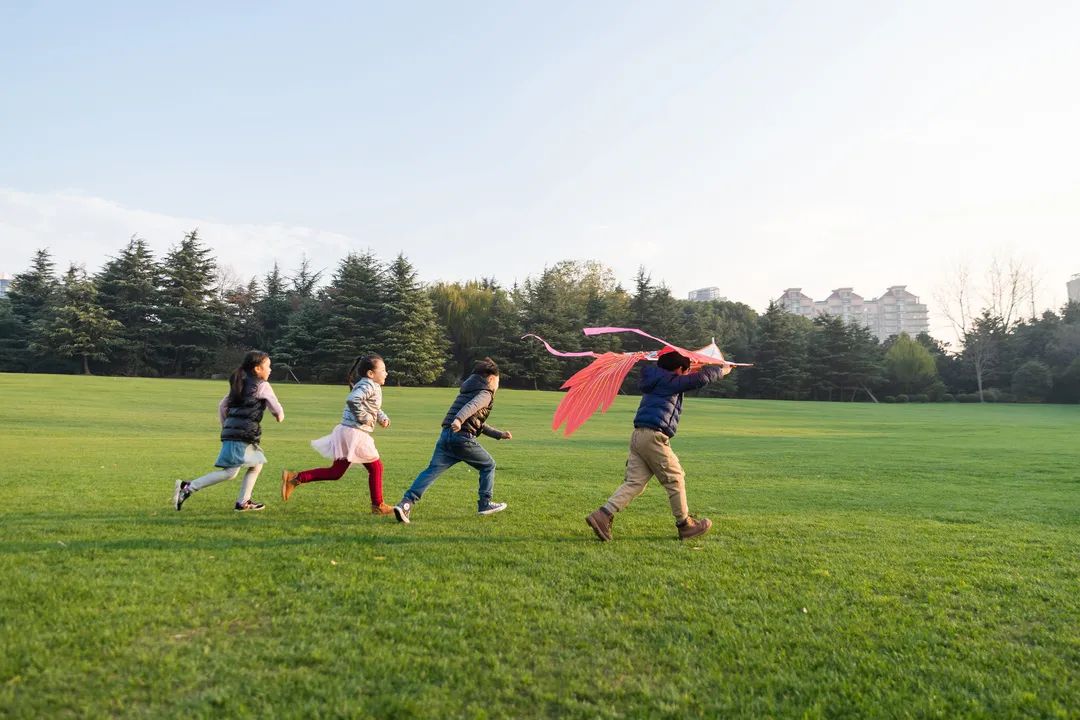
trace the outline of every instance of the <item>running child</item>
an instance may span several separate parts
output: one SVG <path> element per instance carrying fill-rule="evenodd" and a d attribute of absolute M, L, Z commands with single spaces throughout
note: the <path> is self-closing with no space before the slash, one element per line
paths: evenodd
<path fill-rule="evenodd" d="M 464 462 L 479 471 L 478 515 L 491 515 L 507 508 L 507 503 L 495 503 L 491 501 L 494 482 L 495 461 L 476 438 L 480 433 L 496 439 L 512 439 L 511 433 L 489 426 L 485 422 L 493 407 L 494 397 L 499 385 L 499 371 L 497 365 L 488 357 L 476 363 L 470 376 L 462 383 L 459 393 L 442 422 L 442 430 L 427 468 L 417 477 L 393 510 L 399 522 L 409 523 L 411 511 L 429 486 L 445 471 L 459 462 Z"/>
<path fill-rule="evenodd" d="M 352 463 L 363 464 L 367 471 L 372 514 L 389 515 L 393 509 L 383 502 L 382 476 L 383 466 L 372 437 L 375 423 L 385 428 L 390 426 L 390 419 L 382 410 L 382 389 L 388 374 L 383 358 L 376 354 L 357 357 L 347 375 L 347 382 L 351 389 L 346 399 L 341 421 L 330 434 L 311 442 L 312 447 L 322 455 L 335 461 L 331 466 L 297 472 L 282 470 L 281 499 L 287 502 L 298 486 L 308 482 L 340 479 Z"/>
<path fill-rule="evenodd" d="M 713 523 L 707 518 L 696 520 L 689 516 L 685 490 L 685 475 L 678 458 L 670 447 L 670 439 L 676 434 L 682 409 L 684 392 L 700 388 L 730 373 L 731 366 L 711 365 L 690 374 L 690 359 L 673 350 L 660 355 L 655 365 L 648 365 L 643 368 L 640 381 L 642 396 L 635 418 L 623 483 L 601 507 L 586 517 L 586 521 L 601 541 L 611 541 L 614 514 L 624 509 L 643 491 L 654 474 L 667 492 L 680 541 L 707 533 Z"/>
<path fill-rule="evenodd" d="M 261 511 L 265 505 L 251 500 L 252 489 L 267 459 L 258 444 L 261 438 L 261 420 L 267 407 L 279 423 L 284 421 L 284 411 L 268 381 L 271 371 L 271 362 L 267 353 L 252 349 L 245 356 L 242 363 L 230 376 L 230 390 L 219 405 L 219 414 L 222 425 L 221 435 L 222 447 L 215 464 L 219 469 L 192 481 L 176 480 L 173 499 L 174 508 L 179 511 L 191 495 L 204 488 L 236 477 L 242 468 L 247 468 L 234 509 L 238 511 Z"/>

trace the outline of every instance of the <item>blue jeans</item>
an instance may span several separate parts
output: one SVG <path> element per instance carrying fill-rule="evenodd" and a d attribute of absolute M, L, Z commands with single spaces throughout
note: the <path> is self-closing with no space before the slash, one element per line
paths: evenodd
<path fill-rule="evenodd" d="M 448 428 L 444 428 L 438 439 L 431 459 L 427 468 L 418 475 L 404 495 L 404 499 L 414 502 L 418 501 L 430 485 L 443 473 L 458 462 L 464 462 L 479 471 L 479 505 L 485 505 L 492 497 L 496 464 L 492 457 L 473 436 L 461 433 L 454 433 Z"/>

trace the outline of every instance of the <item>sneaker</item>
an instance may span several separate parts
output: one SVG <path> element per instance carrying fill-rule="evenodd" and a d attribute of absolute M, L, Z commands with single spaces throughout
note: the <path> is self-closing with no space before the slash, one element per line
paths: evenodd
<path fill-rule="evenodd" d="M 175 483 L 174 490 L 173 503 L 176 510 L 180 511 L 184 502 L 191 496 L 192 492 L 189 488 L 191 482 L 183 481 L 178 479 Z"/>
<path fill-rule="evenodd" d="M 252 511 L 256 511 L 264 509 L 265 505 L 261 503 L 255 502 L 249 499 L 243 503 L 236 503 L 234 507 L 235 510 L 241 512 Z"/>
<path fill-rule="evenodd" d="M 712 522 L 707 518 L 696 520 L 689 516 L 684 523 L 677 526 L 680 540 L 690 539 L 707 533 L 712 526 Z"/>
<path fill-rule="evenodd" d="M 371 513 L 378 515 L 387 515 L 394 512 L 394 508 L 385 503 L 371 504 Z"/>
<path fill-rule="evenodd" d="M 613 521 L 613 517 L 603 506 L 586 517 L 586 523 L 590 526 L 601 541 L 610 541 L 612 537 L 611 529 Z"/>
<path fill-rule="evenodd" d="M 392 509 L 398 521 L 406 524 L 410 523 L 410 514 L 413 504 L 411 501 L 403 500 L 397 504 Z"/>
<path fill-rule="evenodd" d="M 281 496 L 283 501 L 287 502 L 293 492 L 299 484 L 296 480 L 298 473 L 283 468 L 281 477 L 282 481 L 281 488 Z"/>
<path fill-rule="evenodd" d="M 507 508 L 507 503 L 494 503 L 490 501 L 487 501 L 483 503 L 478 503 L 478 515 L 491 515 L 502 511 Z"/>

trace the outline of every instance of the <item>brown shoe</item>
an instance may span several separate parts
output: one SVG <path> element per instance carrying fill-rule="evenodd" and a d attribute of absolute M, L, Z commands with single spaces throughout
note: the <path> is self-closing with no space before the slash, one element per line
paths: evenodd
<path fill-rule="evenodd" d="M 612 539 L 611 526 L 612 528 L 613 517 L 605 508 L 601 507 L 586 517 L 586 522 L 594 531 L 598 538 L 602 541 L 609 541 Z"/>
<path fill-rule="evenodd" d="M 287 502 L 295 489 L 299 484 L 296 480 L 298 473 L 283 468 L 282 474 L 281 495 L 283 501 Z"/>
<path fill-rule="evenodd" d="M 711 520 L 707 518 L 696 520 L 689 516 L 686 521 L 681 525 L 677 525 L 680 540 L 690 539 L 707 533 L 712 526 Z"/>
<path fill-rule="evenodd" d="M 386 515 L 394 513 L 393 507 L 384 502 L 377 504 L 371 504 L 371 513 L 378 515 Z"/>

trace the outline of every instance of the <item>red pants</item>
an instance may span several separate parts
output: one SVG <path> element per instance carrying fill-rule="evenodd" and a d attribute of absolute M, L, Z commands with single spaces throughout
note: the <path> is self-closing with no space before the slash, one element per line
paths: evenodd
<path fill-rule="evenodd" d="M 297 474 L 296 481 L 299 484 L 315 481 L 330 480 L 337 480 L 341 478 L 350 466 L 350 462 L 345 459 L 336 459 L 330 467 L 324 468 L 317 468 L 303 471 Z M 377 505 L 383 503 L 382 476 L 383 466 L 381 460 L 363 464 L 367 470 L 370 497 L 372 505 Z"/>

